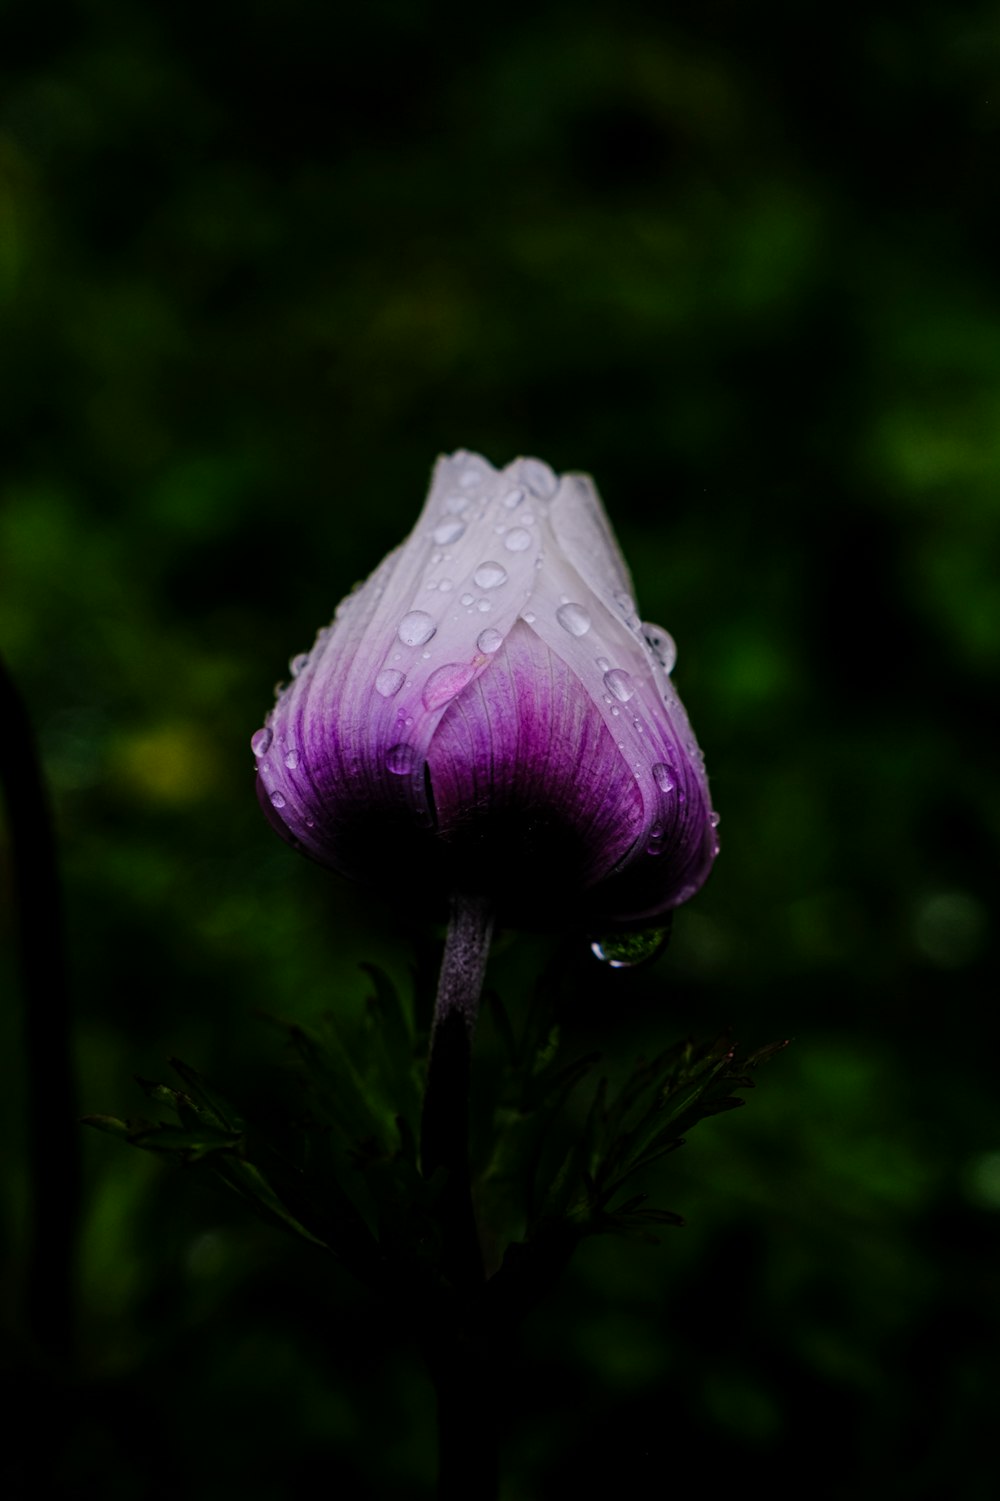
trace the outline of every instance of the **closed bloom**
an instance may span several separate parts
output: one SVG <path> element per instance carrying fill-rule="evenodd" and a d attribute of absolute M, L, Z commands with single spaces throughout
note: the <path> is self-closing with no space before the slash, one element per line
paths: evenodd
<path fill-rule="evenodd" d="M 704 764 L 670 675 L 675 651 L 667 632 L 638 620 L 629 577 L 592 480 L 582 475 L 557 475 L 537 459 L 519 459 L 499 472 L 479 456 L 460 451 L 437 462 L 426 504 L 412 534 L 343 602 L 310 651 L 292 662 L 293 677 L 253 740 L 261 804 L 280 833 L 307 854 L 411 907 L 459 890 L 489 896 L 507 921 L 543 928 L 574 921 L 625 927 L 656 919 L 691 896 L 706 878 L 718 847 Z"/>

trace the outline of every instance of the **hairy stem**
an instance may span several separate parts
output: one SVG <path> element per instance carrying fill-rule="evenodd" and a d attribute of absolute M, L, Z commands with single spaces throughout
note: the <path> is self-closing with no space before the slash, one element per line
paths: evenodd
<path fill-rule="evenodd" d="M 424 1349 L 438 1398 L 439 1501 L 495 1501 L 497 1481 L 493 1358 L 488 1341 L 482 1337 L 479 1305 L 484 1282 L 483 1262 L 472 1202 L 468 1141 L 471 1047 L 493 928 L 493 913 L 483 899 L 463 896 L 453 899 L 437 993 L 421 1126 L 421 1166 L 426 1178 L 445 1170 L 439 1206 L 442 1241 L 442 1270 L 455 1295 L 433 1323 Z"/>

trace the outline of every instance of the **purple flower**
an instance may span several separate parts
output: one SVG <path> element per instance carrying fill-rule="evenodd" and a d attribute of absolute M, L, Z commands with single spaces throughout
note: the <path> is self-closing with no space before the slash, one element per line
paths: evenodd
<path fill-rule="evenodd" d="M 507 921 L 543 928 L 570 922 L 627 926 L 659 917 L 698 891 L 718 849 L 704 763 L 669 675 L 675 654 L 670 636 L 636 616 L 628 574 L 592 480 L 582 475 L 559 476 L 537 459 L 520 459 L 498 472 L 481 457 L 460 451 L 436 464 L 427 502 L 412 534 L 341 605 L 311 650 L 292 661 L 293 677 L 253 740 L 262 806 L 282 836 L 320 862 L 373 884 L 401 905 L 416 908 L 455 890 L 490 895 Z"/>

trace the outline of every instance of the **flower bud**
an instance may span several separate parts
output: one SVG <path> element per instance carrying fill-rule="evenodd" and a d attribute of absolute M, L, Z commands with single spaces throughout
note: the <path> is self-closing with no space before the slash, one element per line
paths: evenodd
<path fill-rule="evenodd" d="M 557 476 L 541 461 L 521 458 L 498 472 L 481 457 L 460 451 L 436 464 L 427 502 L 412 534 L 343 602 L 310 651 L 292 661 L 292 678 L 253 740 L 262 806 L 282 836 L 324 865 L 376 885 L 385 896 L 412 910 L 456 890 L 489 895 L 506 921 L 543 929 L 574 923 L 626 926 L 655 919 L 691 896 L 705 880 L 718 847 L 704 764 L 670 675 L 675 651 L 667 632 L 638 620 L 628 573 L 593 483 L 584 475 Z"/>

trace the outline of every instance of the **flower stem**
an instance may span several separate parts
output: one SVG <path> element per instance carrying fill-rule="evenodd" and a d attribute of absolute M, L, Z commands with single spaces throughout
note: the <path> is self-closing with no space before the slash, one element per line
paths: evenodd
<path fill-rule="evenodd" d="M 421 1166 L 426 1178 L 443 1169 L 446 1174 L 438 1203 L 442 1237 L 442 1270 L 455 1295 L 445 1299 L 426 1332 L 424 1351 L 437 1394 L 439 1467 L 438 1501 L 495 1501 L 497 1480 L 493 1351 L 482 1327 L 480 1303 L 484 1282 L 484 1269 L 472 1199 L 468 1143 L 471 1047 L 493 928 L 493 912 L 482 898 L 457 896 L 453 899 L 437 993 L 421 1126 Z"/>
<path fill-rule="evenodd" d="M 455 896 L 452 904 L 437 992 L 421 1126 L 421 1166 L 426 1178 L 442 1167 L 448 1175 L 442 1198 L 445 1272 L 456 1287 L 468 1289 L 483 1283 L 482 1259 L 473 1212 L 468 1154 L 469 1102 L 472 1039 L 493 928 L 493 912 L 483 898 Z"/>
<path fill-rule="evenodd" d="M 36 742 L 27 710 L 4 664 L 0 660 L 0 721 L 5 726 L 0 742 L 0 781 L 5 799 L 15 893 L 23 1002 L 23 1026 L 28 1121 L 27 1148 L 31 1199 L 25 1306 L 28 1326 L 39 1351 L 59 1368 L 69 1364 L 74 1344 L 75 1272 L 80 1195 L 79 1138 L 75 1075 L 72 1059 L 72 1020 L 64 956 L 61 894 L 49 804 Z"/>

